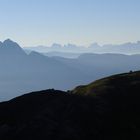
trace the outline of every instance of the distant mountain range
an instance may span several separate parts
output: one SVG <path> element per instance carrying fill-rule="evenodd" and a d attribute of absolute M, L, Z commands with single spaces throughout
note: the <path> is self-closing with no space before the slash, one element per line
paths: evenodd
<path fill-rule="evenodd" d="M 140 131 L 139 127 L 140 123 L 140 71 L 137 72 L 132 72 L 116 75 L 109 77 L 104 78 L 85 86 L 80 86 L 71 91 L 67 92 L 52 89 L 48 90 L 30 93 L 16 98 L 9 101 L 0 103 L 0 138 L 3 140 L 140 140 Z"/>
<path fill-rule="evenodd" d="M 77 54 L 86 53 L 113 53 L 130 54 L 140 54 L 140 41 L 139 41 L 135 43 L 131 43 L 131 42 L 118 45 L 114 45 L 110 44 L 102 45 L 102 46 L 96 43 L 94 43 L 92 44 L 87 47 L 74 45 L 72 44 L 64 45 L 64 46 L 60 44 L 53 44 L 53 45 L 48 47 L 46 46 L 29 47 L 25 47 L 24 49 L 28 51 L 32 51 L 30 50 L 37 51 L 43 53 L 49 53 L 49 51 L 52 55 L 52 52 L 60 52 L 64 54 L 65 53 L 73 53 L 71 54 L 76 53 Z"/>
<path fill-rule="evenodd" d="M 133 55 L 111 54 L 91 54 L 93 53 L 81 54 L 78 58 L 70 59 L 72 58 L 54 57 L 49 57 L 37 52 L 33 51 L 28 54 L 16 43 L 9 39 L 0 43 L 0 101 L 7 100 L 27 92 L 52 88 L 63 90 L 68 90 L 73 88 L 77 85 L 86 84 L 94 80 L 107 76 L 118 73 L 127 72 L 133 70 L 140 70 L 140 55 Z"/>

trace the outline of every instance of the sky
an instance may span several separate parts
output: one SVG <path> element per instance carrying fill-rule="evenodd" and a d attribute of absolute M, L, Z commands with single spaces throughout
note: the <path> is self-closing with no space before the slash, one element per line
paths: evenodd
<path fill-rule="evenodd" d="M 126 42 L 135 42 L 140 40 L 140 0 L 0 0 L 0 41 L 9 38 L 19 43 L 23 46 L 49 45 L 54 43 L 58 43 L 63 44 L 71 43 L 79 45 L 85 45 L 90 44 L 94 42 L 98 42 L 100 44 L 106 44 L 110 43 L 114 44 L 118 44 Z"/>

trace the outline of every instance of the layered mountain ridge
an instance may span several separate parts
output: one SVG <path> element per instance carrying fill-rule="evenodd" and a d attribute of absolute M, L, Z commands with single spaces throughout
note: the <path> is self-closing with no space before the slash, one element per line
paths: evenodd
<path fill-rule="evenodd" d="M 140 55 L 134 55 L 112 54 L 91 54 L 93 53 L 82 54 L 77 58 L 72 59 L 60 57 L 49 57 L 42 54 L 38 52 L 31 52 L 30 54 L 26 54 L 22 48 L 16 43 L 8 39 L 0 43 L 0 82 L 0 87 L 1 91 L 0 101 L 8 100 L 24 93 L 51 88 L 62 90 L 69 90 L 73 88 L 77 85 L 81 85 L 89 83 L 100 78 L 114 74 L 126 72 L 133 70 L 134 71 L 140 69 Z"/>

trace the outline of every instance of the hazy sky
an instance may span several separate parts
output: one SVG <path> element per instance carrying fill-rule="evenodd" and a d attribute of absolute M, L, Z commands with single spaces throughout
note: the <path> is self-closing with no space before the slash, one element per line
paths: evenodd
<path fill-rule="evenodd" d="M 80 45 L 84 45 L 89 44 L 94 42 L 98 42 L 102 44 L 107 43 L 119 43 L 131 41 L 135 41 L 140 40 L 140 0 L 0 0 L 0 40 L 3 40 L 7 38 L 10 38 L 18 42 L 22 45 L 26 46 L 39 45 L 48 45 L 54 43 L 54 42 L 64 44 L 70 43 L 74 43 Z"/>

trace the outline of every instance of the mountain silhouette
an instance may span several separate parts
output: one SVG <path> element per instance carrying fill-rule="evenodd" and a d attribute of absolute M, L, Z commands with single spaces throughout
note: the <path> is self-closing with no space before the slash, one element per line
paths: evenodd
<path fill-rule="evenodd" d="M 31 140 L 29 139 L 37 140 L 39 139 L 44 140 L 46 139 L 49 140 L 55 139 L 53 140 L 88 140 L 92 139 L 97 140 L 124 140 L 128 139 L 132 140 L 136 140 L 140 138 L 139 134 L 140 132 L 139 126 L 140 122 L 140 101 L 140 72 L 132 72 L 126 73 L 113 76 L 102 79 L 92 83 L 88 85 L 78 87 L 74 90 L 67 92 L 52 89 L 48 90 L 30 93 L 13 99 L 9 101 L 0 103 L 0 136 L 2 140 Z"/>
<path fill-rule="evenodd" d="M 1 41 L 0 46 L 0 54 L 3 55 L 17 55 L 21 56 L 22 55 L 26 55 L 26 54 L 22 48 L 15 42 L 11 41 L 13 40 L 8 39 L 6 40 L 2 43 Z"/>

